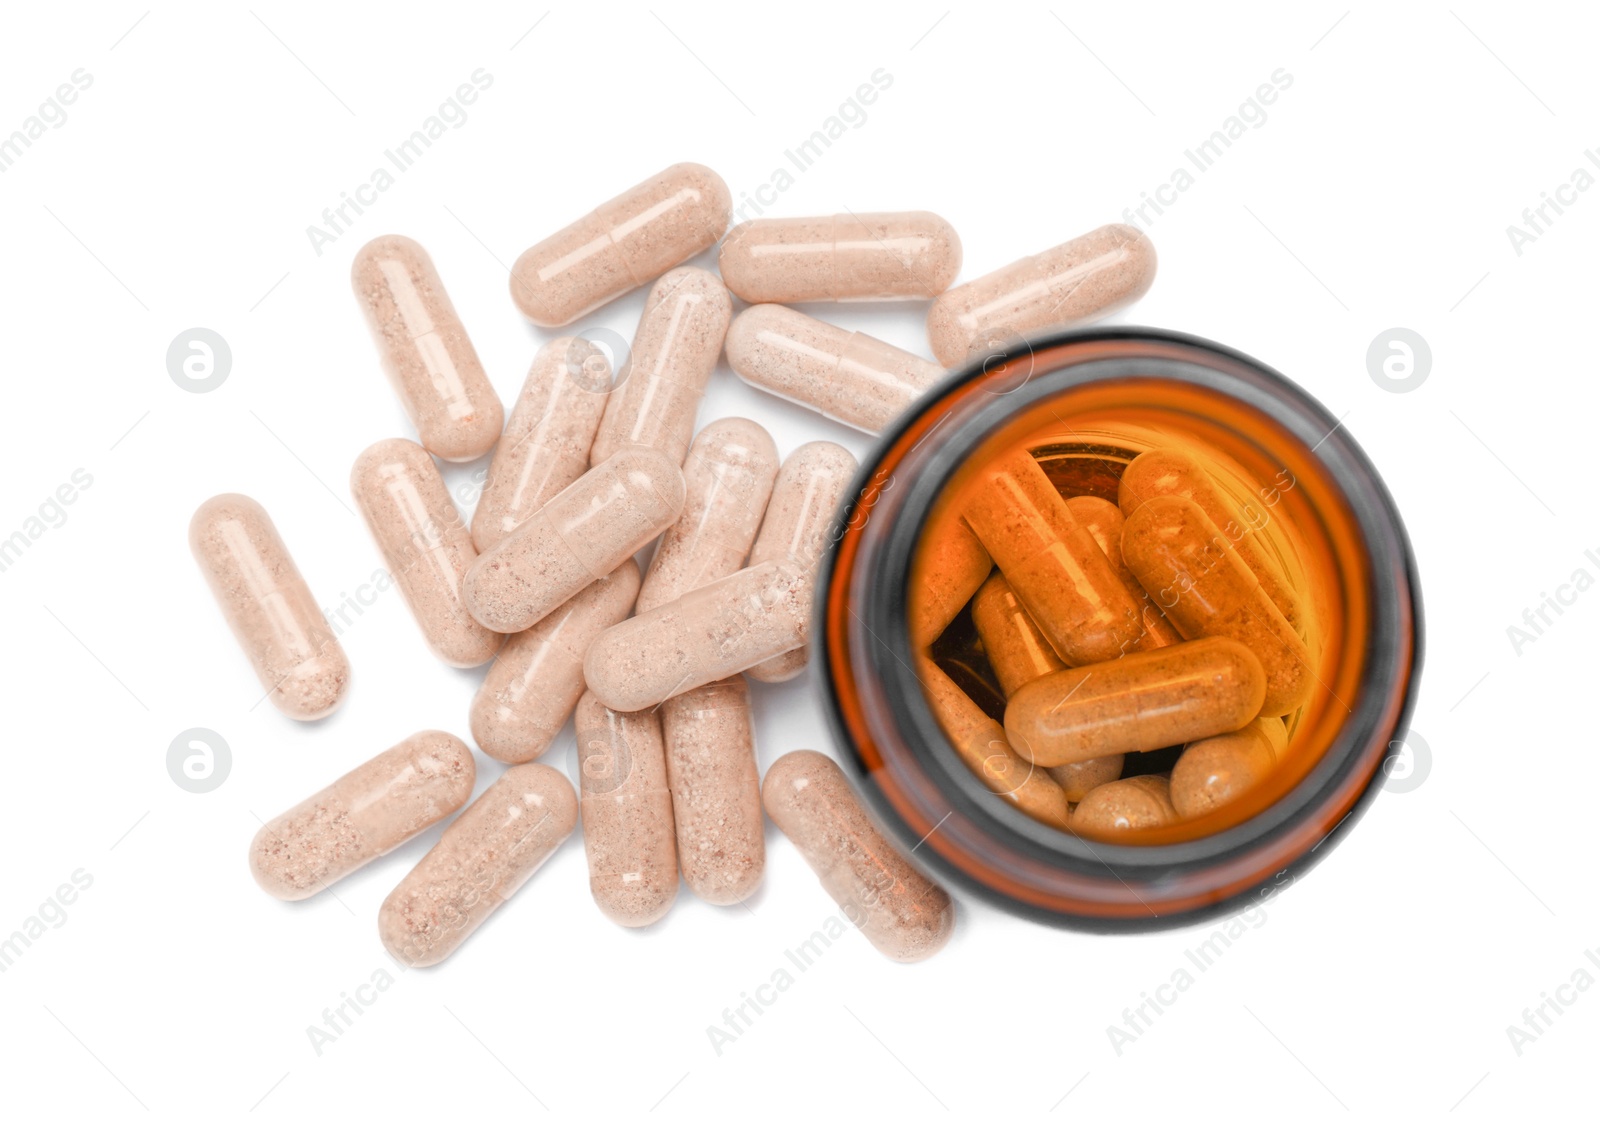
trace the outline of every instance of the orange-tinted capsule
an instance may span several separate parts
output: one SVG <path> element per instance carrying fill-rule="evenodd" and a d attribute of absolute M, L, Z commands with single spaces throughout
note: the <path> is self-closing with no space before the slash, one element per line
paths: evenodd
<path fill-rule="evenodd" d="M 728 228 L 732 198 L 724 181 L 709 168 L 688 162 L 671 166 L 606 203 L 588 215 L 525 251 L 511 268 L 511 298 L 526 317 L 542 327 L 561 327 L 619 296 L 641 286 L 714 244 Z"/>
<path fill-rule="evenodd" d="M 1276 766 L 1279 754 L 1275 739 L 1282 734 L 1283 724 L 1278 718 L 1262 718 L 1237 731 L 1195 741 L 1188 745 L 1172 770 L 1170 792 L 1173 805 L 1182 818 L 1194 818 L 1234 801 L 1265 779 Z"/>
<path fill-rule="evenodd" d="M 588 469 L 591 446 L 605 408 L 611 380 L 610 365 L 601 349 L 579 337 L 561 337 L 546 344 L 535 355 L 491 464 L 471 526 L 474 545 L 481 554 L 499 542 Z"/>
<path fill-rule="evenodd" d="M 1066 669 L 1001 573 L 992 573 L 972 600 L 972 618 L 990 664 L 1007 699 L 1034 679 Z M 1105 757 L 1053 766 L 1048 772 L 1070 802 L 1076 802 L 1094 787 L 1119 778 L 1125 761 L 1122 753 Z"/>
<path fill-rule="evenodd" d="M 499 439 L 505 415 L 502 407 L 429 255 L 417 242 L 399 235 L 384 235 L 359 249 L 352 264 L 352 285 L 380 352 L 381 361 L 424 448 L 445 461 L 466 462 L 487 453 Z"/>
<path fill-rule="evenodd" d="M 1195 501 L 1176 496 L 1161 496 L 1146 501 L 1126 520 L 1122 548 L 1128 566 L 1185 638 L 1230 637 L 1252 650 L 1266 673 L 1266 694 L 1260 716 L 1275 717 L 1295 711 L 1308 700 L 1316 684 L 1309 650 L 1223 535 Z"/>
<path fill-rule="evenodd" d="M 1106 556 L 1119 580 L 1138 605 L 1144 634 L 1139 645 L 1141 650 L 1148 650 L 1178 642 L 1181 638 L 1154 603 L 1126 565 L 1122 556 L 1121 537 L 1125 518 L 1117 505 L 1101 498 L 1086 495 L 1070 498 L 1065 502 L 1077 523 L 1086 529 Z"/>
<path fill-rule="evenodd" d="M 1132 649 L 1142 635 L 1138 607 L 1089 533 L 1076 523 L 1064 501 L 1028 451 L 1017 450 L 984 467 L 962 511 L 966 520 L 1059 655 L 1069 666 L 1109 661 Z"/>
<path fill-rule="evenodd" d="M 971 356 L 995 350 L 1023 336 L 1104 316 L 1144 294 L 1154 279 L 1157 258 L 1149 238 L 1134 227 L 1114 223 L 945 292 L 934 303 L 928 315 L 928 331 L 933 353 L 947 369 L 964 364 Z"/>
<path fill-rule="evenodd" d="M 1141 454 L 1128 464 L 1119 483 L 1118 502 L 1124 515 L 1130 515 L 1147 500 L 1160 496 L 1177 496 L 1193 500 L 1222 532 L 1222 542 L 1232 544 L 1266 593 L 1297 632 L 1305 633 L 1300 596 L 1285 582 L 1276 566 L 1268 560 L 1257 533 L 1270 519 L 1267 508 L 1248 502 L 1240 506 L 1227 498 L 1201 460 L 1190 452 L 1176 448 L 1157 448 Z"/>
<path fill-rule="evenodd" d="M 917 673 L 935 715 L 962 761 L 989 789 L 1030 816 L 1060 829 L 1067 829 L 1069 817 L 1068 803 L 1062 789 L 1044 769 L 1021 758 L 1009 746 L 1002 726 L 987 715 L 930 659 L 918 659 Z"/>
<path fill-rule="evenodd" d="M 913 643 L 920 649 L 931 645 L 945 630 L 982 585 L 993 569 L 993 560 L 966 523 L 954 511 L 947 511 L 925 529 L 912 576 L 913 587 L 909 595 L 909 616 Z"/>
<path fill-rule="evenodd" d="M 1106 784 L 1089 793 L 1077 806 L 1072 822 L 1074 831 L 1092 835 L 1106 835 L 1172 825 L 1180 818 L 1173 805 L 1167 778 L 1161 776 L 1141 775 Z"/>
<path fill-rule="evenodd" d="M 960 270 L 962 247 L 954 229 L 940 216 L 924 211 L 911 212 L 843 214 L 822 217 L 755 219 L 735 226 L 724 240 L 719 253 L 718 268 L 730 290 L 750 304 L 919 299 L 933 298 L 946 290 Z"/>
<path fill-rule="evenodd" d="M 1010 744 L 1022 756 L 1046 767 L 1118 753 L 1150 751 L 1241 728 L 1260 712 L 1266 679 L 1258 660 L 1244 644 L 1225 638 L 1208 638 L 1128 655 L 1110 662 L 1054 672 L 1024 685 L 1007 703 L 1005 727 Z"/>
<path fill-rule="evenodd" d="M 955 908 L 947 892 L 924 876 L 874 827 L 838 766 L 823 754 L 802 750 L 784 755 L 769 768 L 761 791 L 767 814 L 797 848 L 834 902 L 880 952 L 899 962 L 915 962 L 932 956 L 947 943 L 954 929 Z"/>
<path fill-rule="evenodd" d="M 233 633 L 275 707 L 295 720 L 315 720 L 333 711 L 342 700 L 350 679 L 349 661 L 266 511 L 255 500 L 240 494 L 218 494 L 202 504 L 192 518 L 189 535 L 191 549 Z"/>
<path fill-rule="evenodd" d="M 402 438 L 391 438 L 374 443 L 357 458 L 351 472 L 351 492 L 433 654 L 448 665 L 463 668 L 478 666 L 496 656 L 505 637 L 478 624 L 461 601 L 461 581 L 478 556 L 468 531 L 431 456 L 419 444 Z"/>

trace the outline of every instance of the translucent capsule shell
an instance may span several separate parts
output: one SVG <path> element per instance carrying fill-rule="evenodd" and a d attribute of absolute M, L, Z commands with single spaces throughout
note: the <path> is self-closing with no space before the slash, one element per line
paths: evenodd
<path fill-rule="evenodd" d="M 962 250 L 958 235 L 947 221 L 929 211 L 841 214 L 820 217 L 756 219 L 736 225 L 723 241 L 718 260 L 719 270 L 730 290 L 748 303 L 795 303 L 811 301 L 865 301 L 933 298 L 946 290 L 960 270 Z"/>
<path fill-rule="evenodd" d="M 1015 342 L 1020 337 L 1101 317 L 1144 295 L 1153 281 L 1156 269 L 1155 249 L 1147 236 L 1132 226 L 1112 224 L 944 292 L 935 301 L 928 314 L 929 339 L 936 358 L 949 369 L 976 357 Z"/>
<path fill-rule="evenodd" d="M 509 763 L 525 763 L 545 753 L 569 718 L 584 691 L 583 659 L 590 644 L 604 629 L 628 617 L 640 585 L 638 565 L 630 558 L 605 578 L 596 581 L 527 630 L 511 636 L 475 695 L 470 711 L 470 729 L 479 747 L 491 757 Z"/>
<path fill-rule="evenodd" d="M 1171 799 L 1168 779 L 1160 776 L 1142 775 L 1105 784 L 1088 793 L 1078 805 L 1073 816 L 1073 830 L 1093 835 L 1113 834 L 1124 831 L 1149 829 L 1175 824 L 1179 817 Z"/>
<path fill-rule="evenodd" d="M 915 584 L 909 595 L 912 640 L 919 649 L 931 645 L 945 630 L 984 583 L 993 569 L 993 560 L 966 523 L 953 512 L 946 511 L 925 529 L 913 578 Z"/>
<path fill-rule="evenodd" d="M 588 694 L 580 699 L 574 715 L 580 783 L 583 838 L 593 898 L 603 914 L 624 927 L 641 927 L 656 922 L 670 910 L 677 893 L 679 876 L 673 812 L 673 796 L 668 786 L 666 757 L 660 718 L 654 710 L 630 714 L 609 710 Z"/>
<path fill-rule="evenodd" d="M 590 452 L 610 391 L 611 369 L 603 351 L 585 339 L 563 336 L 544 345 L 535 356 L 494 455 L 472 523 L 473 542 L 480 553 L 491 548 L 588 469 Z"/>
<path fill-rule="evenodd" d="M 460 808 L 470 798 L 475 779 L 475 763 L 468 747 L 449 733 L 426 731 L 417 733 L 357 767 L 301 803 L 263 825 L 250 844 L 250 872 L 263 890 L 282 900 L 304 900 L 393 849 Z"/>
<path fill-rule="evenodd" d="M 220 494 L 204 502 L 192 517 L 189 533 L 190 547 L 233 633 L 271 701 L 285 715 L 298 720 L 315 720 L 332 712 L 342 700 L 350 680 L 351 666 L 268 514 L 255 500 L 240 494 Z"/>
<path fill-rule="evenodd" d="M 522 887 L 572 832 L 577 823 L 578 803 L 571 784 L 562 774 L 540 763 L 512 766 L 445 829 L 439 841 L 383 902 L 378 917 L 379 936 L 390 955 L 409 967 L 436 965 L 455 951 L 484 921 Z"/>
<path fill-rule="evenodd" d="M 1066 504 L 1075 521 L 1089 533 L 1109 561 L 1118 579 L 1138 606 L 1143 634 L 1137 645 L 1140 650 L 1148 650 L 1178 642 L 1181 637 L 1128 568 L 1123 558 L 1121 542 L 1124 517 L 1118 505 L 1097 497 L 1084 495 L 1067 499 Z"/>
<path fill-rule="evenodd" d="M 791 454 L 780 470 L 759 533 L 750 553 L 750 566 L 787 558 L 811 575 L 825 551 L 833 545 L 838 513 L 859 464 L 853 455 L 834 442 L 820 441 L 802 445 Z M 803 645 L 747 669 L 748 677 L 767 683 L 781 682 L 798 676 L 809 659 Z"/>
<path fill-rule="evenodd" d="M 954 929 L 955 909 L 949 894 L 918 871 L 873 825 L 838 766 L 820 753 L 802 750 L 784 755 L 769 768 L 761 791 L 767 814 L 797 848 L 834 902 L 880 952 L 899 962 L 916 962 L 932 956 L 947 943 Z"/>
<path fill-rule="evenodd" d="M 646 612 L 700 586 L 734 572 L 743 566 L 758 532 L 779 468 L 778 452 L 770 434 L 758 423 L 741 418 L 722 418 L 706 426 L 695 438 L 683 466 L 687 497 L 681 515 L 660 540 L 636 604 L 638 612 Z"/>
<path fill-rule="evenodd" d="M 463 598 L 474 617 L 488 629 L 510 633 L 527 629 L 594 581 L 610 573 L 677 519 L 684 502 L 684 480 L 676 462 L 653 449 L 627 449 L 598 465 L 554 497 L 525 523 L 476 561 L 463 582 Z"/>
<path fill-rule="evenodd" d="M 351 283 L 379 350 L 381 362 L 418 434 L 422 446 L 445 461 L 470 461 L 489 451 L 500 437 L 504 411 L 429 255 L 418 243 L 401 235 L 384 235 L 359 249 L 352 265 Z"/>
<path fill-rule="evenodd" d="M 674 696 L 660 707 L 680 866 L 685 882 L 698 897 L 716 905 L 730 905 L 748 898 L 759 886 L 765 867 L 764 829 L 748 689 L 743 677 L 736 675 Z"/>
<path fill-rule="evenodd" d="M 651 289 L 628 357 L 618 375 L 617 385 L 610 395 L 591 450 L 591 463 L 597 464 L 627 447 L 650 447 L 664 452 L 676 463 L 682 463 L 691 439 L 699 404 L 723 346 L 732 313 L 731 299 L 718 277 L 704 270 L 687 267 L 667 272 Z"/>
<path fill-rule="evenodd" d="M 861 332 L 850 332 L 776 304 L 762 304 L 745 310 L 731 323 L 726 346 L 729 364 L 744 381 L 865 432 L 877 434 L 946 374 L 942 367 Z"/>
<path fill-rule="evenodd" d="M 477 666 L 495 657 L 505 638 L 477 623 L 461 600 L 461 583 L 478 556 L 466 526 L 449 495 L 432 457 L 418 443 L 395 437 L 370 446 L 357 459 L 351 473 L 351 492 L 433 654 L 448 665 L 464 668 Z"/>
<path fill-rule="evenodd" d="M 510 284 L 513 301 L 526 317 L 542 327 L 559 327 L 642 285 L 716 243 L 728 228 L 732 198 L 724 181 L 711 169 L 690 162 L 672 166 L 603 204 L 594 211 L 524 252 L 512 267 Z"/>
<path fill-rule="evenodd" d="M 1172 770 L 1170 794 L 1174 807 L 1181 818 L 1194 818 L 1233 802 L 1267 778 L 1276 766 L 1281 751 L 1278 744 L 1283 732 L 1283 723 L 1275 718 L 1264 718 L 1253 722 L 1237 731 L 1195 741 L 1188 745 Z"/>

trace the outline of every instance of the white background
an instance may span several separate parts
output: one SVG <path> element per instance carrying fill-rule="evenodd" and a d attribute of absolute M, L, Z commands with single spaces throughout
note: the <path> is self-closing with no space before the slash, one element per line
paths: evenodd
<path fill-rule="evenodd" d="M 94 78 L 67 114 L 0 177 L 7 467 L 0 479 L 0 538 L 15 532 L 77 468 L 94 482 L 0 579 L 7 713 L 0 937 L 21 926 L 79 868 L 94 882 L 0 977 L 3 1109 L 113 1117 L 479 1112 L 854 1113 L 1380 1113 L 1490 1117 L 1588 1100 L 1600 995 L 1586 990 L 1519 1057 L 1506 1032 L 1600 947 L 1594 876 L 1593 634 L 1600 593 L 1584 593 L 1518 654 L 1506 630 L 1581 567 L 1600 577 L 1593 485 L 1595 250 L 1600 191 L 1590 191 L 1517 255 L 1505 231 L 1600 146 L 1592 82 L 1595 26 L 1574 6 L 1334 4 L 883 7 L 863 3 L 641 9 L 297 4 L 10 6 L 0 38 L 0 135 L 18 126 L 78 67 Z M 930 208 L 952 221 L 966 245 L 965 280 L 1122 216 L 1280 67 L 1293 86 L 1151 229 L 1162 263 L 1153 291 L 1122 320 L 1199 332 L 1282 368 L 1343 418 L 1393 488 L 1417 549 L 1429 614 L 1428 657 L 1414 724 L 1432 750 L 1420 788 L 1386 793 L 1332 857 L 1275 900 L 1204 974 L 1184 958 L 1216 925 L 1139 938 L 1097 938 L 1030 925 L 964 899 L 953 944 L 923 966 L 892 965 L 854 933 L 835 945 L 719 1057 L 706 1033 L 835 910 L 795 851 L 772 830 L 766 886 L 744 907 L 710 908 L 684 892 L 670 917 L 645 933 L 614 927 L 590 903 L 579 837 L 442 968 L 402 973 L 376 940 L 375 911 L 439 828 L 305 904 L 271 901 L 246 874 L 246 844 L 265 819 L 418 728 L 466 732 L 467 705 L 483 673 L 446 670 L 427 654 L 399 594 L 387 592 L 342 635 L 356 678 L 342 710 L 315 726 L 292 723 L 264 703 L 185 546 L 188 516 L 211 493 L 244 490 L 271 511 L 322 604 L 333 607 L 381 565 L 346 490 L 349 464 L 373 440 L 412 433 L 380 373 L 346 277 L 354 250 L 373 235 L 403 231 L 430 248 L 502 399 L 511 400 L 544 333 L 522 321 L 508 298 L 505 267 L 527 246 L 664 165 L 694 159 L 720 171 L 740 200 L 881 67 L 894 83 L 767 214 Z M 304 232 L 480 67 L 494 78 L 467 116 L 319 257 Z M 783 452 L 823 436 L 864 453 L 865 438 L 748 388 L 720 367 L 700 418 L 743 413 L 769 426 Z M 755 690 L 761 766 L 793 748 L 831 748 L 806 681 Z M 183 792 L 166 773 L 168 742 L 194 725 L 218 730 L 232 747 L 232 774 L 209 795 Z M 197 325 L 228 339 L 234 368 L 216 392 L 186 393 L 167 376 L 168 342 Z M 1368 377 L 1367 346 L 1395 325 L 1422 333 L 1434 357 L 1425 385 L 1394 395 Z M 306 1028 L 381 968 L 396 981 L 319 1057 Z M 1135 1043 L 1114 1051 L 1106 1030 L 1186 964 L 1198 977 Z M 920 307 L 824 313 L 926 354 Z M 632 336 L 642 292 L 583 322 Z M 544 759 L 571 774 L 571 732 Z M 480 754 L 480 790 L 502 770 Z M 448 471 L 462 487 L 483 464 Z"/>

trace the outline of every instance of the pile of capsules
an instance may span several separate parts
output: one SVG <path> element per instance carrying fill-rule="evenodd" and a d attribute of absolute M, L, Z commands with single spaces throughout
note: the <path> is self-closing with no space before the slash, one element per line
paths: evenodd
<path fill-rule="evenodd" d="M 694 432 L 699 401 L 722 352 L 742 379 L 867 432 L 877 432 L 953 366 L 1000 340 L 1101 315 L 1143 294 L 1154 276 L 1154 250 L 1138 230 L 1111 225 L 952 290 L 962 251 L 950 224 L 928 212 L 753 220 L 728 231 L 732 201 L 724 181 L 706 167 L 680 163 L 641 183 L 523 253 L 511 274 L 512 300 L 535 325 L 559 328 L 654 279 L 628 358 L 614 380 L 604 353 L 579 336 L 554 339 L 537 353 L 508 420 L 427 253 L 407 237 L 381 236 L 356 253 L 351 283 L 418 440 L 384 439 L 355 458 L 350 488 L 434 656 L 456 668 L 494 661 L 471 707 L 470 730 L 483 753 L 511 766 L 455 819 L 380 907 L 379 934 L 389 953 L 410 966 L 440 963 L 532 876 L 581 819 L 593 897 L 604 915 L 624 926 L 645 926 L 667 914 L 682 878 L 705 901 L 732 905 L 756 890 L 765 866 L 762 808 L 798 848 L 842 909 L 884 955 L 910 962 L 936 953 L 953 930 L 953 903 L 876 831 L 837 765 L 818 752 L 789 752 L 758 777 L 745 677 L 782 682 L 805 667 L 814 572 L 857 464 L 845 449 L 826 440 L 800 446 L 781 465 L 770 435 L 754 421 L 726 417 Z M 381 753 L 263 826 L 250 846 L 251 873 L 268 894 L 304 900 L 462 808 L 475 786 L 475 756 L 457 736 L 426 730 Z M 228 622 L 277 708 L 296 720 L 317 720 L 338 706 L 349 684 L 349 662 L 264 508 L 244 495 L 208 499 L 191 520 L 190 545 Z M 934 362 L 788 309 L 785 303 L 927 299 Z M 470 527 L 457 511 L 434 461 L 467 462 L 495 451 Z M 562 772 L 535 762 L 574 717 L 582 800 Z M 681 264 L 720 241 L 720 275 Z M 633 555 L 660 537 L 643 577 Z M 730 293 L 752 304 L 735 318 Z"/>
<path fill-rule="evenodd" d="M 1166 827 L 1218 811 L 1263 782 L 1288 755 L 1287 717 L 1304 706 L 1316 683 L 1305 635 L 1308 612 L 1258 539 L 1259 529 L 1218 484 L 1210 458 L 1181 447 L 1158 447 L 1135 456 L 1120 475 L 1116 502 L 1091 494 L 1063 495 L 1027 449 L 1016 449 L 983 466 L 959 504 L 930 526 L 912 614 L 921 677 L 932 708 L 964 763 L 992 790 L 1041 822 L 1091 836 Z M 939 639 L 965 607 L 1000 698 L 998 715 L 956 684 L 935 656 Z M 1128 753 L 1153 754 L 1177 748 L 1176 760 L 1141 759 L 1139 773 L 1122 779 Z M 1252 499 L 1271 495 L 1269 488 L 1252 488 Z"/>

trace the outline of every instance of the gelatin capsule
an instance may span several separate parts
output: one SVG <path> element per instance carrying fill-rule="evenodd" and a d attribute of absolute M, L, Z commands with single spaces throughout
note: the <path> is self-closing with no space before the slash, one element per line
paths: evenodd
<path fill-rule="evenodd" d="M 1282 732 L 1282 721 L 1264 717 L 1237 731 L 1195 741 L 1187 746 L 1172 770 L 1170 795 L 1178 815 L 1186 819 L 1205 814 L 1237 799 L 1268 776 L 1278 762 L 1274 734 L 1266 727 L 1275 726 Z"/>
<path fill-rule="evenodd" d="M 352 285 L 380 353 L 380 359 L 424 448 L 445 461 L 466 462 L 488 453 L 501 435 L 504 411 L 429 255 L 418 243 L 400 235 L 384 235 L 368 243 L 357 252 L 352 267 Z"/>
<path fill-rule="evenodd" d="M 255 500 L 240 494 L 220 494 L 204 502 L 195 512 L 189 530 L 190 547 L 229 625 L 271 701 L 285 715 L 298 720 L 313 720 L 331 713 L 341 702 L 351 677 L 348 660 L 266 511 Z"/>
<path fill-rule="evenodd" d="M 732 210 L 729 188 L 713 170 L 694 163 L 681 163 L 670 167 L 601 205 L 594 211 L 522 253 L 511 270 L 511 298 L 525 317 L 543 328 L 561 327 L 645 283 L 714 245 L 727 229 Z"/>
<path fill-rule="evenodd" d="M 676 898 L 679 877 L 673 813 L 673 796 L 669 789 L 661 721 L 654 711 L 626 714 L 609 710 L 588 693 L 579 700 L 574 715 L 580 782 L 583 840 L 589 869 L 591 894 L 604 916 L 625 927 L 645 927 L 666 915 Z"/>
<path fill-rule="evenodd" d="M 470 711 L 470 728 L 479 747 L 491 757 L 509 763 L 524 763 L 543 755 L 563 727 L 584 692 L 583 658 L 590 644 L 604 629 L 627 618 L 640 587 L 638 566 L 630 557 L 608 576 L 596 581 L 527 630 L 511 636 L 475 696 Z"/>
<path fill-rule="evenodd" d="M 802 445 L 791 454 L 780 470 L 749 560 L 751 566 L 787 558 L 804 570 L 810 581 L 824 552 L 832 545 L 836 531 L 835 519 L 858 465 L 854 456 L 834 442 L 818 441 Z M 773 684 L 799 676 L 808 662 L 807 649 L 802 645 L 747 669 L 748 677 Z"/>
<path fill-rule="evenodd" d="M 700 401 L 720 355 L 732 313 L 730 297 L 718 278 L 703 269 L 684 267 L 665 274 L 651 289 L 629 354 L 609 399 L 591 450 L 591 463 L 597 464 L 627 447 L 649 447 L 665 452 L 674 463 L 681 463 L 689 446 Z"/>
<path fill-rule="evenodd" d="M 280 900 L 300 900 L 310 897 L 394 849 L 463 806 L 471 796 L 475 780 L 475 763 L 469 748 L 455 736 L 439 731 L 423 731 L 411 736 L 355 768 L 309 798 L 262 826 L 250 845 L 250 868 L 258 886 Z"/>
<path fill-rule="evenodd" d="M 1208 470 L 1195 455 L 1177 448 L 1162 448 L 1144 452 L 1128 464 L 1119 483 L 1118 502 L 1124 515 L 1129 515 L 1147 500 L 1160 496 L 1177 496 L 1193 500 L 1223 534 L 1222 541 L 1235 545 L 1238 553 L 1268 596 L 1297 632 L 1304 633 L 1303 611 L 1299 596 L 1283 579 L 1274 564 L 1268 561 L 1257 533 L 1269 516 L 1251 504 L 1239 508 L 1225 496 Z"/>
<path fill-rule="evenodd" d="M 948 221 L 926 210 L 909 212 L 846 214 L 819 217 L 755 219 L 735 225 L 724 240 L 718 256 L 719 270 L 730 290 L 750 304 L 928 299 L 945 291 L 961 269 L 961 242 Z"/>
<path fill-rule="evenodd" d="M 1151 285 L 1156 271 L 1156 254 L 1150 239 L 1134 227 L 1113 223 L 945 292 L 935 300 L 928 314 L 928 332 L 933 353 L 946 368 L 958 367 L 973 357 L 1004 347 L 1024 336 L 1103 317 L 1143 295 Z"/>
<path fill-rule="evenodd" d="M 661 537 L 637 601 L 637 612 L 646 612 L 742 567 L 758 532 L 779 468 L 778 450 L 769 433 L 755 422 L 740 418 L 724 418 L 707 425 L 694 439 L 683 467 L 687 496 L 681 516 Z"/>
<path fill-rule="evenodd" d="M 864 333 L 848 331 L 777 304 L 762 304 L 746 309 L 731 323 L 726 342 L 728 363 L 743 381 L 853 427 L 876 435 L 946 374 L 941 366 Z"/>
<path fill-rule="evenodd" d="M 987 715 L 930 659 L 918 659 L 917 671 L 934 714 L 963 762 L 988 788 L 1036 820 L 1067 830 L 1070 813 L 1067 800 L 1060 786 L 1042 768 L 1016 755 L 1007 741 L 1003 727 Z"/>
<path fill-rule="evenodd" d="M 1159 496 L 1143 503 L 1126 521 L 1122 548 L 1127 564 L 1181 634 L 1187 638 L 1230 637 L 1252 650 L 1266 672 L 1266 694 L 1260 716 L 1273 717 L 1290 713 L 1307 702 L 1316 683 L 1308 649 L 1216 526 L 1193 500 L 1176 496 Z"/>
<path fill-rule="evenodd" d="M 610 573 L 674 522 L 684 503 L 684 480 L 676 462 L 654 449 L 626 449 L 597 466 L 562 491 L 508 537 L 479 558 L 465 577 L 462 597 L 476 620 L 492 630 L 506 633 L 526 630 L 592 582 Z"/>
<path fill-rule="evenodd" d="M 1009 742 L 1020 755 L 1046 767 L 1118 753 L 1146 752 L 1238 729 L 1258 715 L 1265 691 L 1265 674 L 1253 653 L 1239 642 L 1221 637 L 1197 640 L 1125 656 L 1114 661 L 1056 672 L 1027 683 L 1007 703 L 1005 727 Z"/>
<path fill-rule="evenodd" d="M 602 350 L 580 337 L 561 337 L 546 344 L 536 353 L 489 468 L 471 528 L 474 544 L 480 553 L 491 548 L 587 470 L 591 447 L 606 405 L 611 381 L 611 368 Z"/>
<path fill-rule="evenodd" d="M 1172 825 L 1179 820 L 1169 792 L 1169 781 L 1163 776 L 1141 775 L 1102 785 L 1087 795 L 1074 812 L 1072 823 L 1074 831 L 1090 834 L 1110 834 L 1123 831 L 1146 829 Z"/>
<path fill-rule="evenodd" d="M 1108 560 L 1085 529 L 1077 525 L 1064 501 L 1027 450 L 1016 450 L 985 467 L 963 510 L 964 517 L 1063 661 L 1073 666 L 1112 660 L 1135 647 L 1142 633 L 1137 605 L 1118 580 Z"/>
<path fill-rule="evenodd" d="M 723 679 L 805 644 L 809 632 L 813 590 L 811 573 L 787 559 L 747 567 L 648 612 L 609 627 L 591 644 L 583 665 L 588 686 L 607 707 L 627 712 L 650 708 L 677 694 Z"/>
<path fill-rule="evenodd" d="M 477 623 L 461 601 L 461 582 L 477 556 L 468 530 L 449 495 L 434 461 L 420 445 L 400 437 L 374 443 L 357 458 L 351 474 L 351 492 L 433 654 L 448 665 L 464 668 L 477 666 L 495 657 L 505 638 Z"/>
<path fill-rule="evenodd" d="M 440 839 L 386 899 L 379 911 L 379 935 L 390 955 L 409 967 L 436 965 L 455 951 L 487 918 L 514 895 L 571 834 L 577 822 L 578 804 L 571 784 L 560 772 L 539 763 L 514 765 L 476 799 L 445 830 Z"/>
<path fill-rule="evenodd" d="M 991 557 L 964 521 L 953 512 L 946 512 L 925 530 L 914 574 L 909 610 L 913 643 L 920 649 L 930 646 L 946 629 L 985 582 L 994 567 Z"/>
<path fill-rule="evenodd" d="M 1121 538 L 1125 518 L 1117 505 L 1101 498 L 1086 495 L 1066 499 L 1067 507 L 1078 524 L 1088 531 L 1107 558 L 1121 583 L 1138 606 L 1143 634 L 1138 646 L 1142 650 L 1149 650 L 1179 642 L 1181 638 L 1126 565 L 1122 555 Z"/>
<path fill-rule="evenodd" d="M 972 619 L 994 673 L 1008 699 L 1030 681 L 1066 668 L 1001 573 L 992 573 L 972 600 Z M 1048 772 L 1070 802 L 1077 802 L 1093 787 L 1119 778 L 1125 762 L 1122 753 L 1105 757 L 1055 766 Z"/>
<path fill-rule="evenodd" d="M 765 867 L 764 828 L 747 684 L 736 675 L 677 695 L 664 702 L 660 708 L 680 865 L 686 885 L 700 898 L 712 904 L 729 905 L 745 899 L 758 889 Z"/>
<path fill-rule="evenodd" d="M 834 902 L 880 952 L 899 962 L 915 962 L 932 956 L 946 944 L 954 929 L 955 911 L 950 895 L 915 868 L 872 824 L 839 767 L 827 757 L 807 749 L 785 754 L 769 768 L 761 790 L 767 814 L 797 848 Z"/>

